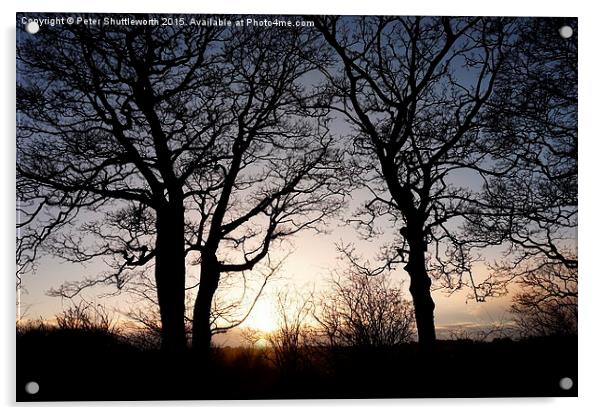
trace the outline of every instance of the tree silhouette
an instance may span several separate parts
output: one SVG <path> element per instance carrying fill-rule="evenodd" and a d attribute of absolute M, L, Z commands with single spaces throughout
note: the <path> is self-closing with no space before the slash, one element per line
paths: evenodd
<path fill-rule="evenodd" d="M 410 301 L 403 298 L 402 287 L 390 283 L 390 276 L 383 273 L 374 275 L 365 267 L 352 266 L 342 274 L 333 277 L 329 288 L 319 300 L 315 317 L 319 324 L 320 332 L 327 340 L 330 347 L 354 346 L 359 347 L 371 347 L 394 346 L 409 342 L 414 334 L 414 318 Z"/>
<path fill-rule="evenodd" d="M 310 62 L 321 54 L 317 35 L 309 31 L 267 31 L 259 29 L 235 34 L 225 42 L 224 53 L 230 61 L 231 70 L 223 82 L 228 86 L 227 101 L 228 113 L 233 114 L 234 133 L 230 137 L 227 163 L 221 163 L 214 180 L 208 182 L 205 176 L 199 176 L 203 181 L 192 197 L 200 216 L 194 227 L 195 233 L 189 249 L 200 254 L 201 273 L 194 311 L 193 343 L 205 349 L 210 345 L 211 328 L 208 324 L 213 297 L 222 274 L 249 271 L 269 254 L 271 244 L 305 229 L 319 230 L 325 220 L 341 207 L 343 190 L 339 163 L 340 155 L 328 130 L 324 112 L 308 109 L 308 100 L 313 98 L 299 82 L 316 67 Z"/>
<path fill-rule="evenodd" d="M 163 348 L 178 351 L 186 346 L 185 311 L 186 261 L 200 265 L 201 273 L 194 313 L 194 343 L 206 351 L 211 337 L 210 308 L 222 273 L 247 272 L 267 257 L 272 244 L 305 228 L 318 229 L 325 218 L 341 207 L 341 181 L 333 179 L 339 155 L 333 148 L 324 111 L 307 110 L 304 102 L 312 94 L 299 83 L 313 68 L 308 57 L 320 51 L 314 35 L 302 29 L 282 32 L 177 26 L 72 26 L 46 27 L 43 36 L 32 37 L 21 32 L 17 50 L 19 73 L 16 102 L 19 114 L 17 180 L 19 222 L 18 257 L 23 271 L 31 268 L 41 249 L 76 263 L 103 259 L 112 270 L 77 284 L 66 284 L 58 290 L 69 296 L 96 284 L 115 284 L 119 289 L 136 276 L 138 267 L 154 266 L 157 301 L 160 310 Z"/>
<path fill-rule="evenodd" d="M 89 27 L 74 25 L 46 28 L 44 36 L 30 37 L 21 32 L 17 50 L 19 73 L 17 89 L 17 106 L 20 118 L 18 132 L 17 192 L 22 220 L 19 224 L 21 250 L 35 251 L 47 242 L 52 252 L 77 261 L 85 261 L 104 256 L 112 257 L 114 271 L 102 276 L 102 281 L 115 281 L 119 287 L 125 282 L 128 270 L 154 261 L 158 301 L 161 307 L 164 347 L 173 351 L 185 347 L 184 312 L 185 258 L 184 243 L 184 192 L 193 172 L 211 148 L 220 126 L 214 122 L 212 80 L 218 75 L 211 70 L 215 58 L 211 55 L 209 45 L 216 39 L 217 31 L 212 28 L 193 31 L 189 29 L 136 27 Z M 79 235 L 68 232 L 83 212 L 105 213 L 103 218 L 94 217 L 85 221 Z M 92 247 L 85 233 L 98 236 L 98 242 Z M 196 99 L 199 88 L 206 91 L 206 99 Z"/>
<path fill-rule="evenodd" d="M 309 324 L 313 308 L 311 292 L 298 292 L 290 288 L 277 292 L 275 306 L 278 319 L 278 327 L 274 332 L 267 334 L 267 340 L 272 349 L 274 363 L 277 368 L 287 375 L 293 374 L 301 370 L 306 363 L 309 356 L 308 347 L 311 343 L 311 330 Z"/>
<path fill-rule="evenodd" d="M 577 301 L 577 253 L 576 248 L 577 204 L 577 24 L 576 19 L 523 19 L 519 26 L 516 45 L 509 54 L 496 82 L 495 92 L 482 118 L 485 134 L 484 148 L 499 168 L 505 171 L 504 175 L 483 175 L 484 185 L 480 202 L 469 217 L 468 233 L 476 245 L 504 244 L 504 259 L 491 264 L 493 275 L 479 286 L 482 297 L 504 295 L 510 284 L 517 282 L 521 291 L 514 298 L 513 310 L 524 332 L 528 325 L 533 332 L 546 333 L 557 331 L 572 332 L 576 331 Z M 567 40 L 558 35 L 559 28 L 568 23 L 574 30 L 574 35 Z"/>
<path fill-rule="evenodd" d="M 455 274 L 461 279 L 469 270 L 464 261 L 458 266 L 457 261 L 465 252 L 456 242 L 451 222 L 463 215 L 465 200 L 470 198 L 470 190 L 457 185 L 454 175 L 482 164 L 487 156 L 475 151 L 478 133 L 477 116 L 491 95 L 502 61 L 510 20 L 491 18 L 360 17 L 356 18 L 317 17 L 313 20 L 338 60 L 336 64 L 324 65 L 322 69 L 328 80 L 329 94 L 318 104 L 328 107 L 346 119 L 354 129 L 350 137 L 353 141 L 354 159 L 363 172 L 360 180 L 373 196 L 360 213 L 357 222 L 372 237 L 378 233 L 378 220 L 389 217 L 399 231 L 396 249 L 390 250 L 386 268 L 401 261 L 410 277 L 410 291 L 414 305 L 419 341 L 427 350 L 435 341 L 434 310 L 429 272 L 435 274 L 443 265 L 447 265 L 445 274 L 448 278 Z M 448 252 L 439 246 L 447 242 L 459 248 Z"/>
<path fill-rule="evenodd" d="M 577 335 L 577 329 L 578 300 L 577 287 L 577 269 L 566 268 L 557 263 L 546 262 L 540 263 L 537 268 L 533 266 L 521 273 L 515 271 L 513 275 L 521 291 L 514 295 L 511 310 L 518 328 L 521 335 L 528 336 Z"/>

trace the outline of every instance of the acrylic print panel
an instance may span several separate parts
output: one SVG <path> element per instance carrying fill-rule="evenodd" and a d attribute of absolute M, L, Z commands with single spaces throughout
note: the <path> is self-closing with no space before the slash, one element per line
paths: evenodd
<path fill-rule="evenodd" d="M 154 15 L 18 13 L 17 18 L 17 401 L 96 400 L 577 396 L 577 19 L 569 18 L 362 16 Z"/>

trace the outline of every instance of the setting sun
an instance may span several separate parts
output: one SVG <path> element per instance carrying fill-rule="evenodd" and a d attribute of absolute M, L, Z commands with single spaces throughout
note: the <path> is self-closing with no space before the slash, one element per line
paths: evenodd
<path fill-rule="evenodd" d="M 278 328 L 278 318 L 274 309 L 272 308 L 270 303 L 262 302 L 258 302 L 245 322 L 245 326 L 265 332 L 272 332 Z"/>

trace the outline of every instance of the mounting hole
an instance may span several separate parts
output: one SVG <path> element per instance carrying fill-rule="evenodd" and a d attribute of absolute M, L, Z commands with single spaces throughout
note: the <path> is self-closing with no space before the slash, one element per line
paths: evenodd
<path fill-rule="evenodd" d="M 39 31 L 40 27 L 38 23 L 34 21 L 30 21 L 25 25 L 25 29 L 27 33 L 33 34 L 37 33 Z"/>
<path fill-rule="evenodd" d="M 38 383 L 34 381 L 30 381 L 32 382 L 28 382 L 25 386 L 25 390 L 27 394 L 33 395 L 38 393 L 40 388 Z"/>
<path fill-rule="evenodd" d="M 566 39 L 570 38 L 573 34 L 573 29 L 569 26 L 563 26 L 559 29 L 559 33 L 561 37 Z"/>
<path fill-rule="evenodd" d="M 573 381 L 572 379 L 568 377 L 565 377 L 561 379 L 559 383 L 561 389 L 566 390 L 570 390 L 573 386 Z"/>

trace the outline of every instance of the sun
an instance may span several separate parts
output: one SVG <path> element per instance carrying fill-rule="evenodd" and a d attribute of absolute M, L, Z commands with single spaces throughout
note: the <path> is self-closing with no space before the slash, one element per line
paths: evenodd
<path fill-rule="evenodd" d="M 263 302 L 258 302 L 251 312 L 244 325 L 248 327 L 268 333 L 275 331 L 278 327 L 278 318 L 274 310 L 269 303 Z"/>

